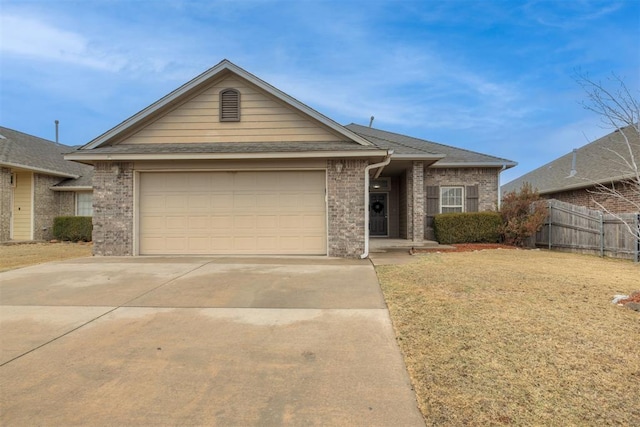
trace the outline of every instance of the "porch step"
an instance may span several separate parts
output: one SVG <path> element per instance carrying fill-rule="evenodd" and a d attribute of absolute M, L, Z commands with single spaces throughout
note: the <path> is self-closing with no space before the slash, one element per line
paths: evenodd
<path fill-rule="evenodd" d="M 451 247 L 444 245 L 440 245 L 439 242 L 426 240 L 422 242 L 414 242 L 410 240 L 402 239 L 370 239 L 369 245 L 370 249 L 370 252 L 377 253 L 381 253 L 400 250 L 410 250 L 411 248 L 430 249 L 445 249 Z"/>

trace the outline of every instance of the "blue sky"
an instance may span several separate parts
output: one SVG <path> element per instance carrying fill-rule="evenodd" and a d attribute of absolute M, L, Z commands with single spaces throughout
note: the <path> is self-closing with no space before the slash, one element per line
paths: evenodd
<path fill-rule="evenodd" d="M 635 94 L 640 90 L 640 0 L 614 1 L 495 1 L 491 0 L 415 1 L 297 1 L 239 0 L 233 1 L 125 0 L 0 0 L 0 125 L 49 139 L 55 139 L 54 120 L 60 120 L 60 141 L 72 146 L 86 143 L 225 58 L 233 62 L 340 123 L 368 124 L 369 116 L 375 116 L 374 127 L 515 160 L 520 165 L 502 174 L 503 184 L 611 131 L 602 127 L 598 117 L 581 106 L 586 97 L 574 77 L 585 72 L 593 79 L 606 82 L 613 72 L 622 78 Z"/>

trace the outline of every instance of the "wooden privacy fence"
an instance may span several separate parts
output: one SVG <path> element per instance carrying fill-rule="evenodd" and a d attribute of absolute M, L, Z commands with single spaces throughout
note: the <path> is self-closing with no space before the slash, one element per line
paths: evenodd
<path fill-rule="evenodd" d="M 617 258 L 631 259 L 636 262 L 640 262 L 640 240 L 638 236 L 640 232 L 640 213 L 619 214 L 620 219 L 612 215 L 552 199 L 547 201 L 548 215 L 543 227 L 535 236 L 535 246 L 581 253 L 595 254 L 602 257 L 607 256 Z M 625 222 L 635 231 L 635 237 L 629 230 Z"/>

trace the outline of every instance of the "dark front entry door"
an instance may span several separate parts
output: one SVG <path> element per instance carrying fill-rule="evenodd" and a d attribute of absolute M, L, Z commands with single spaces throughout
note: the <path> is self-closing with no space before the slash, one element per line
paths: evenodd
<path fill-rule="evenodd" d="M 388 206 L 386 193 L 371 193 L 370 196 L 369 206 L 370 220 L 370 235 L 375 236 L 387 236 L 388 234 L 387 226 Z"/>

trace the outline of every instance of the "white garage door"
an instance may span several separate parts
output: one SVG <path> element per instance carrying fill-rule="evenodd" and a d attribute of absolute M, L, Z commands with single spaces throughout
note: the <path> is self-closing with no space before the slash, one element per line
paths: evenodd
<path fill-rule="evenodd" d="M 237 172 L 140 172 L 139 197 L 139 254 L 326 254 L 325 172 L 319 171 Z"/>

